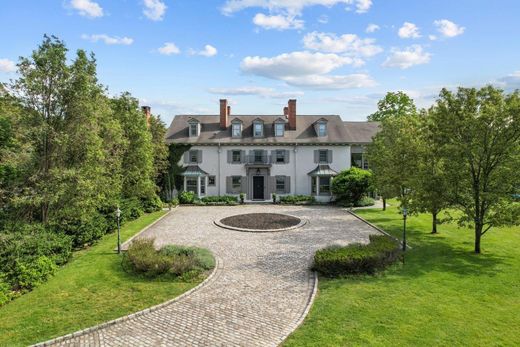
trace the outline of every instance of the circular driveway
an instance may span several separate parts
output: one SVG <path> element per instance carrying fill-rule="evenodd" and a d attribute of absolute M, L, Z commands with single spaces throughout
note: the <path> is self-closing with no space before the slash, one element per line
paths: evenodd
<path fill-rule="evenodd" d="M 147 313 L 62 340 L 58 345 L 121 346 L 275 346 L 281 343 L 297 326 L 306 313 L 311 300 L 315 282 L 314 274 L 309 270 L 315 250 L 334 244 L 344 245 L 355 242 L 368 243 L 368 235 L 378 232 L 343 210 L 335 207 L 266 205 L 245 205 L 220 207 L 179 207 L 157 223 L 142 233 L 138 237 L 155 238 L 156 247 L 168 244 L 190 245 L 207 248 L 218 258 L 218 266 L 211 278 L 201 287 L 178 300 Z M 236 214 L 258 212 L 286 213 L 308 221 L 302 228 L 274 233 L 247 233 L 221 228 L 215 225 L 212 221 Z"/>

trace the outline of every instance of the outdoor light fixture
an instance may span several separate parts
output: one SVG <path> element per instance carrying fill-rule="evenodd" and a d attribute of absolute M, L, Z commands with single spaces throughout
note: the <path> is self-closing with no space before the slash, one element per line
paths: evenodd
<path fill-rule="evenodd" d="M 118 206 L 116 211 L 117 221 L 118 232 L 117 243 L 117 253 L 120 254 L 121 252 L 120 234 L 120 221 L 121 211 Z"/>

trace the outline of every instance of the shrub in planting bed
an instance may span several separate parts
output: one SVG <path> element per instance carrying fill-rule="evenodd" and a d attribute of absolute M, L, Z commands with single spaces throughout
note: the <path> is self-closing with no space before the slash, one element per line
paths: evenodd
<path fill-rule="evenodd" d="M 399 259 L 401 252 L 399 245 L 395 240 L 383 235 L 369 235 L 370 243 L 365 245 L 363 244 L 352 244 L 344 247 L 334 246 L 319 250 L 315 253 L 313 269 L 327 276 L 333 277 L 345 275 L 358 274 L 372 274 L 385 268 Z"/>
<path fill-rule="evenodd" d="M 315 198 L 313 196 L 303 195 L 289 195 L 287 196 L 281 196 L 280 195 L 279 200 L 281 204 L 297 204 L 295 205 L 311 204 L 315 202 Z"/>
<path fill-rule="evenodd" d="M 177 277 L 181 276 L 185 279 L 193 278 L 214 267 L 214 258 L 208 250 L 192 247 L 188 247 L 173 245 L 165 246 L 158 250 L 155 249 L 153 239 L 137 239 L 132 242 L 125 255 L 124 263 L 126 267 L 131 269 L 135 273 L 142 274 L 148 277 L 167 276 Z"/>

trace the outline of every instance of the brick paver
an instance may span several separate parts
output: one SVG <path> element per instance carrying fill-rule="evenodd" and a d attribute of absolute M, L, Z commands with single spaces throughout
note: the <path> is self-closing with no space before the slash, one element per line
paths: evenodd
<path fill-rule="evenodd" d="M 180 207 L 138 237 L 155 237 L 157 246 L 168 244 L 191 245 L 210 249 L 219 260 L 219 265 L 211 279 L 202 287 L 177 301 L 150 312 L 74 337 L 68 338 L 54 345 L 65 346 L 276 346 L 295 329 L 309 302 L 314 284 L 314 275 L 309 269 L 314 251 L 330 244 L 344 245 L 353 242 L 367 242 L 369 234 L 374 233 L 373 229 L 341 209 L 329 207 L 312 207 L 261 205 L 248 205 L 231 207 Z M 285 213 L 307 219 L 308 223 L 301 228 L 277 233 L 249 233 L 220 228 L 212 222 L 235 213 L 270 212 Z"/>

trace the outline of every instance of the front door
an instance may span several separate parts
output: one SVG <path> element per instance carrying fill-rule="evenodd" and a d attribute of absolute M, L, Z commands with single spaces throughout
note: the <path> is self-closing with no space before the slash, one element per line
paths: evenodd
<path fill-rule="evenodd" d="M 264 194 L 264 176 L 253 176 L 253 200 L 263 200 L 265 199 Z"/>

